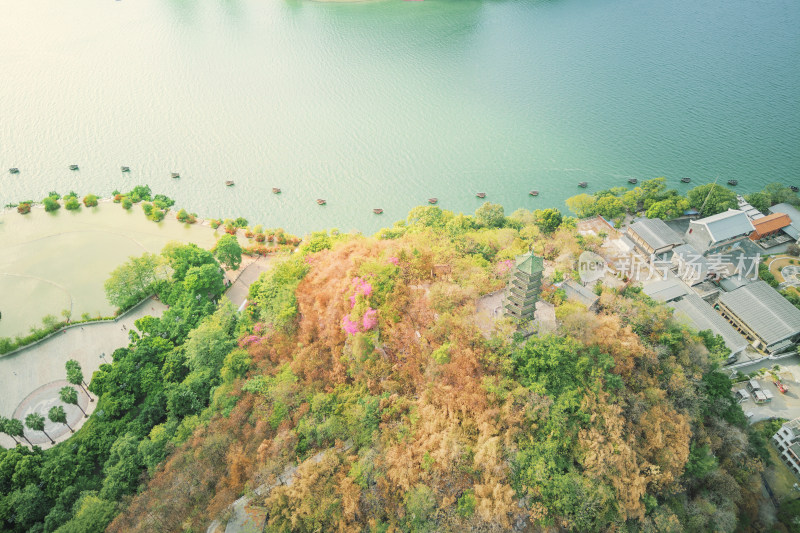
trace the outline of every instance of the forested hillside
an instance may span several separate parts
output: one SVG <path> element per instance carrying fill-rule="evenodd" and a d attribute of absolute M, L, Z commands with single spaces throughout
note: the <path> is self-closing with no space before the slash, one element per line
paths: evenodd
<path fill-rule="evenodd" d="M 759 474 L 766 456 L 763 437 L 749 431 L 741 409 L 731 396 L 729 379 L 715 368 L 725 354 L 717 339 L 688 330 L 673 320 L 670 312 L 631 287 L 619 290 L 602 287 L 597 314 L 569 301 L 546 280 L 544 297 L 556 305 L 557 331 L 524 339 L 506 318 L 486 337 L 475 323 L 478 297 L 505 287 L 512 258 L 533 248 L 563 277 L 582 250 L 597 250 L 601 239 L 577 235 L 573 219 L 563 219 L 558 211 L 517 212 L 506 218 L 501 207 L 486 203 L 474 216 L 455 215 L 435 207 L 416 208 L 406 220 L 372 237 L 318 232 L 250 287 L 250 305 L 240 316 L 229 306 L 208 304 L 178 259 L 192 261 L 195 250 L 172 251 L 173 277 L 161 291 L 175 304 L 162 319 L 142 319 L 129 347 L 93 377 L 91 388 L 101 397 L 98 412 L 75 437 L 47 452 L 7 451 L 0 460 L 0 485 L 11 492 L 0 508 L 8 530 L 100 531 L 112 518 L 108 531 L 205 531 L 213 519 L 228 519 L 230 503 L 246 493 L 267 514 L 266 531 L 538 531 L 550 526 L 577 531 L 758 531 Z M 21 521 L 17 506 L 29 492 L 58 510 Z M 27 461 L 36 475 L 23 473 L 20 462 Z"/>

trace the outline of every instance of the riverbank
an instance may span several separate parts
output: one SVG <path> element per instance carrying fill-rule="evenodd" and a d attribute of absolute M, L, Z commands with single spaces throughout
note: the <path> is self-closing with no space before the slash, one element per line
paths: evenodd
<path fill-rule="evenodd" d="M 106 300 L 103 285 L 109 274 L 129 257 L 147 252 L 158 253 L 168 241 L 191 242 L 205 248 L 212 247 L 220 233 L 211 228 L 208 222 L 190 225 L 179 222 L 171 211 L 159 224 L 146 219 L 139 206 L 127 211 L 109 201 L 103 201 L 95 207 L 72 211 L 62 209 L 49 213 L 35 205 L 29 214 L 21 215 L 10 209 L 4 210 L 0 218 L 0 338 L 26 334 L 31 327 L 40 324 L 43 317 L 53 314 L 60 322 L 66 314 L 76 319 L 112 315 L 115 310 Z"/>

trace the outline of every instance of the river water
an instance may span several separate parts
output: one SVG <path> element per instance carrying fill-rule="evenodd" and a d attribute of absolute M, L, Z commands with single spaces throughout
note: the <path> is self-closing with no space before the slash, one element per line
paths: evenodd
<path fill-rule="evenodd" d="M 0 204 L 44 197 L 49 191 L 107 194 L 145 183 L 203 216 L 236 217 L 298 233 L 329 227 L 370 232 L 404 217 L 410 208 L 438 196 L 441 207 L 470 213 L 480 205 L 477 190 L 511 210 L 563 205 L 580 181 L 588 181 L 590 191 L 661 175 L 680 188 L 679 177 L 692 176 L 693 184 L 738 178 L 740 191 L 756 190 L 768 182 L 800 183 L 800 3 L 795 0 L 494 0 L 424 0 L 343 4 L 288 0 L 5 0 L 0 9 Z M 6 172 L 7 167 L 20 167 L 18 176 Z"/>

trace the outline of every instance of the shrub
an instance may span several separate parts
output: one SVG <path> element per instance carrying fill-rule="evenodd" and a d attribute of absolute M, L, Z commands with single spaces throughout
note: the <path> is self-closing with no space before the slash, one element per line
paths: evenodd
<path fill-rule="evenodd" d="M 153 197 L 153 203 L 158 207 L 165 210 L 171 207 L 175 204 L 174 200 L 162 194 L 158 194 Z"/>
<path fill-rule="evenodd" d="M 31 208 L 31 203 L 27 202 L 21 202 L 17 207 L 17 209 L 18 213 L 23 214 L 27 214 L 30 212 Z"/>
<path fill-rule="evenodd" d="M 266 236 L 262 233 L 257 233 L 254 235 L 256 243 L 261 243 L 265 242 L 266 238 Z"/>
<path fill-rule="evenodd" d="M 142 186 L 140 185 L 133 188 L 128 195 L 133 203 L 137 203 L 141 201 L 152 201 L 151 191 L 148 185 Z"/>
<path fill-rule="evenodd" d="M 133 203 L 130 198 L 124 197 L 122 200 L 122 207 L 127 210 L 131 208 L 133 204 Z"/>
<path fill-rule="evenodd" d="M 92 194 L 88 194 L 83 198 L 83 202 L 86 207 L 94 207 L 98 205 L 98 199 L 96 195 Z"/>
<path fill-rule="evenodd" d="M 57 200 L 61 198 L 60 194 L 55 191 L 50 191 L 48 195 L 48 197 L 51 197 Z"/>
<path fill-rule="evenodd" d="M 153 205 L 150 203 L 144 203 L 142 206 L 145 214 L 148 218 L 150 217 L 153 211 Z"/>
<path fill-rule="evenodd" d="M 77 210 L 80 208 L 80 204 L 76 197 L 70 196 L 65 199 L 65 201 L 64 205 L 67 210 Z"/>
<path fill-rule="evenodd" d="M 115 193 L 113 196 L 113 202 L 115 203 L 119 203 L 122 201 L 123 197 L 120 193 Z"/>
<path fill-rule="evenodd" d="M 155 222 L 159 222 L 163 220 L 165 216 L 166 212 L 162 210 L 157 208 L 153 208 L 151 212 L 147 218 Z"/>
<path fill-rule="evenodd" d="M 211 219 L 210 222 L 210 224 L 213 229 L 217 229 L 221 224 L 221 221 L 217 219 Z"/>
<path fill-rule="evenodd" d="M 53 197 L 48 197 L 43 200 L 44 208 L 45 206 L 45 211 L 50 212 L 58 210 L 61 206 L 59 202 Z"/>
<path fill-rule="evenodd" d="M 247 227 L 248 223 L 247 219 L 246 219 L 242 217 L 237 217 L 233 222 L 234 226 L 238 228 L 243 228 Z"/>
<path fill-rule="evenodd" d="M 190 215 L 188 213 L 185 209 L 181 209 L 177 212 L 176 217 L 180 222 L 186 222 L 188 219 Z"/>

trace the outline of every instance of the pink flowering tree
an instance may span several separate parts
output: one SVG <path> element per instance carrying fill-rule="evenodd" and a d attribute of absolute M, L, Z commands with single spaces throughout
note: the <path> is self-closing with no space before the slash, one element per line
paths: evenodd
<path fill-rule="evenodd" d="M 362 277 L 355 277 L 351 282 L 349 289 L 351 293 L 348 297 L 350 304 L 351 312 L 343 317 L 342 322 L 342 327 L 348 335 L 354 335 L 358 333 L 371 330 L 377 325 L 378 321 L 377 310 L 372 308 L 369 301 L 370 297 L 373 293 L 373 287 L 369 281 Z"/>
<path fill-rule="evenodd" d="M 512 270 L 514 266 L 514 260 L 509 259 L 498 262 L 495 267 L 495 271 L 497 275 L 502 277 Z"/>

